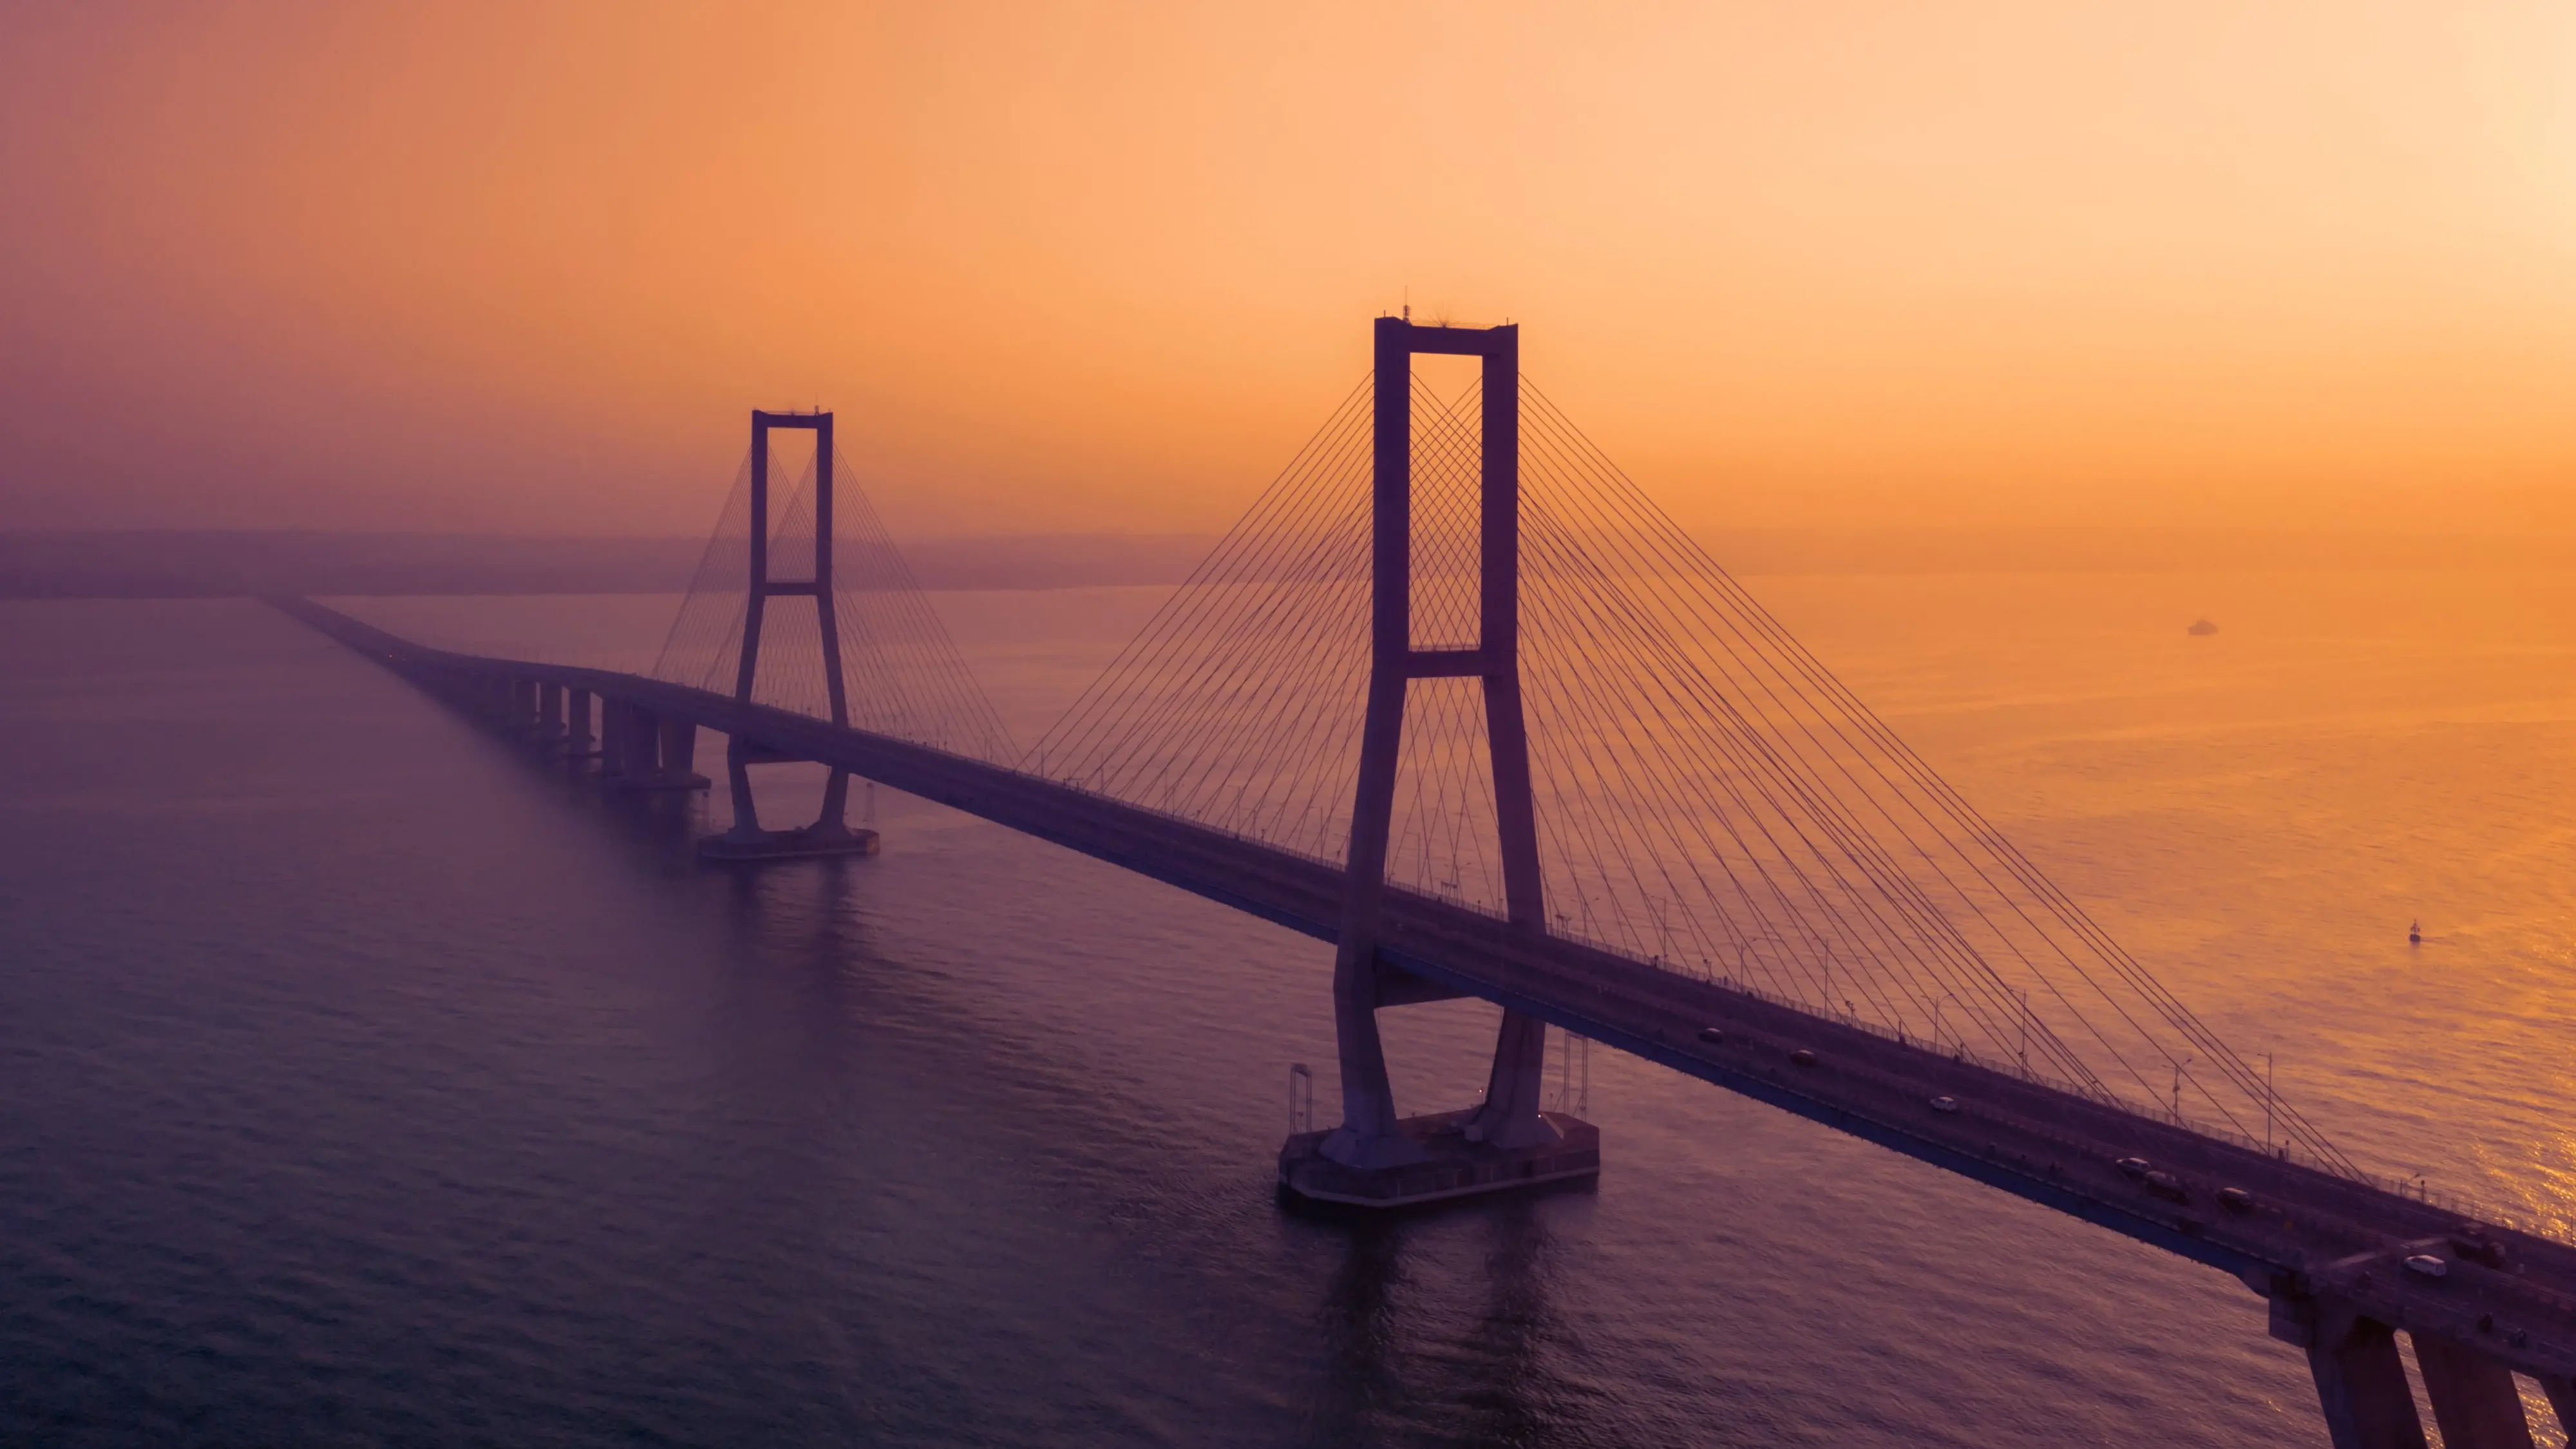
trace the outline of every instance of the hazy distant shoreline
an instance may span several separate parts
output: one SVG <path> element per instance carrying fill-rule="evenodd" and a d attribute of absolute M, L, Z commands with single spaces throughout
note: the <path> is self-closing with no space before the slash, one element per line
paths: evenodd
<path fill-rule="evenodd" d="M 365 532 L 67 530 L 0 532 L 0 598 L 174 598 L 288 593 L 334 595 L 588 594 L 677 592 L 686 588 L 706 546 L 704 540 L 669 537 L 589 538 Z M 1741 574 L 2028 572 L 2203 572 L 2248 570 L 2563 570 L 2576 566 L 2576 539 L 2549 534 L 2525 536 L 2082 528 L 1978 529 L 1817 529 L 1720 530 L 1701 539 L 1726 568 Z M 931 538 L 904 542 L 905 553 L 923 586 L 935 589 L 994 590 L 1179 583 L 1216 541 L 1210 534 L 1049 534 Z"/>

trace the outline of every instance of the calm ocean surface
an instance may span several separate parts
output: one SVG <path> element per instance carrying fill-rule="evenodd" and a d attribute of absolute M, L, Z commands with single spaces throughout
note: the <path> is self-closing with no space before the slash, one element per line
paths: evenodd
<path fill-rule="evenodd" d="M 2263 1304 L 2234 1281 L 1598 1048 L 1588 1098 L 1608 1159 L 1599 1189 L 1359 1226 L 1291 1216 L 1270 1194 L 1291 1061 L 1332 1082 L 1328 948 L 997 828 L 880 791 L 881 857 L 736 874 L 698 868 L 687 842 L 724 804 L 611 801 L 485 736 L 390 675 L 255 603 L 220 601 L 0 604 L 0 1442 L 12 1444 L 2322 1445 L 2304 1362 L 2265 1336 Z M 1752 588 L 2087 907 L 2356 1156 L 2560 1233 L 2576 1231 L 2568 1060 L 2576 1011 L 2576 575 L 2287 574 L 1753 578 Z M 1161 590 L 941 595 L 937 603 L 1020 737 L 1032 738 L 1153 607 Z M 434 643 L 639 669 L 652 660 L 672 598 L 350 600 L 352 611 Z M 1482 1085 L 1492 1008 L 1452 1002 L 1386 1016 L 1405 1107 L 1463 1105 Z M 818 776 L 779 769 L 763 794 L 785 820 L 818 793 Z"/>

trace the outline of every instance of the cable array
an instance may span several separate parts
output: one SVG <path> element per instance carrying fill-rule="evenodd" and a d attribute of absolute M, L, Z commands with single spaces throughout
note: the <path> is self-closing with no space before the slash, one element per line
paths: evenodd
<path fill-rule="evenodd" d="M 1103 794 L 1226 829 L 1319 859 L 1339 859 L 1346 836 L 1368 664 L 1370 400 L 1366 382 L 1349 395 L 1237 524 L 1025 757 L 1021 768 Z"/>
<path fill-rule="evenodd" d="M 1018 750 L 884 526 L 846 455 L 835 452 L 831 606 L 838 636 L 849 725 L 999 764 L 1015 760 Z M 655 677 L 731 695 L 736 686 L 751 578 L 751 464 L 747 455 L 652 673 Z M 805 597 L 770 597 L 764 608 L 753 695 L 761 703 L 824 719 L 831 717 L 818 608 Z M 771 453 L 768 485 L 771 507 L 768 571 L 773 582 L 812 582 L 816 526 L 816 471 L 810 461 L 793 476 L 779 454 Z"/>
<path fill-rule="evenodd" d="M 1521 665 L 1550 929 L 1679 972 L 1724 981 L 1898 1037 L 2015 1067 L 2089 1095 L 2267 1134 L 2332 1166 L 2351 1165 L 2222 1041 L 1905 744 L 1525 379 L 1521 382 Z M 1368 669 L 1371 383 L 1363 381 L 1127 648 L 1022 760 L 1023 770 L 1319 859 L 1339 862 L 1347 846 Z M 1502 890 L 1481 681 L 1425 678 L 1409 685 L 1388 875 L 1396 886 L 1500 914 Z M 1416 648 L 1476 643 L 1481 452 L 1479 389 L 1446 401 L 1413 382 L 1412 602 Z"/>
<path fill-rule="evenodd" d="M 2009 1066 L 2081 1093 L 2253 1135 L 2349 1172 L 2351 1163 L 1847 688 L 1524 377 L 1520 384 L 1520 659 L 1549 929 L 1663 968 L 1726 983 L 1905 1040 Z M 1330 863 L 1346 854 L 1369 669 L 1373 379 L 1363 379 L 1187 580 L 1033 748 L 1017 751 L 843 457 L 835 455 L 834 610 L 851 725 L 984 759 Z M 1445 677 L 1409 683 L 1387 870 L 1395 886 L 1501 915 L 1503 891 L 1482 681 Z M 1481 390 L 1444 399 L 1412 380 L 1411 607 L 1415 648 L 1473 648 L 1480 627 Z M 746 458 L 654 671 L 656 677 L 730 694 L 738 666 L 750 571 L 750 464 Z M 829 719 L 818 610 L 792 595 L 768 601 L 754 693 L 759 702 Z M 770 572 L 780 582 L 812 579 L 816 475 L 772 456 Z"/>

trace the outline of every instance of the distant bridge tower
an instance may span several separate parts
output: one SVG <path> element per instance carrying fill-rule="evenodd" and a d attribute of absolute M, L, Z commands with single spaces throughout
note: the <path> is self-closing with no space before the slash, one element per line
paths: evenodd
<path fill-rule="evenodd" d="M 1482 681 L 1507 918 L 1515 928 L 1543 933 L 1546 919 L 1519 668 L 1519 408 L 1517 327 L 1474 329 L 1416 325 L 1403 318 L 1380 317 L 1375 326 L 1371 661 L 1334 987 L 1344 1118 L 1319 1146 L 1323 1158 L 1362 1173 L 1407 1167 L 1433 1157 L 1440 1134 L 1396 1115 L 1375 1013 L 1390 1000 L 1377 952 L 1408 684 L 1418 678 L 1474 678 Z M 1412 611 L 1412 357 L 1423 353 L 1473 356 L 1482 359 L 1479 636 L 1474 648 L 1421 649 L 1414 645 Z M 1524 1154 L 1557 1146 L 1565 1133 L 1540 1113 L 1546 1023 L 1506 1009 L 1485 1100 L 1456 1134 L 1472 1146 Z M 1589 1139 L 1589 1163 L 1597 1168 L 1597 1135 L 1572 1123 Z"/>
<path fill-rule="evenodd" d="M 817 610 L 821 656 L 831 724 L 847 728 L 849 717 L 835 598 L 833 566 L 835 450 L 832 413 L 819 410 L 809 413 L 751 412 L 750 521 L 747 596 L 734 697 L 740 704 L 752 703 L 768 602 L 772 597 L 811 597 Z M 849 777 L 845 771 L 831 771 L 817 821 L 799 830 L 767 831 L 760 826 L 747 767 L 785 759 L 735 737 L 728 745 L 727 760 L 734 821 L 731 831 L 700 841 L 701 854 L 719 859 L 763 859 L 875 853 L 878 838 L 872 830 L 850 830 L 845 822 Z M 770 433 L 779 428 L 815 433 L 814 535 L 810 579 L 780 579 L 771 570 Z"/>

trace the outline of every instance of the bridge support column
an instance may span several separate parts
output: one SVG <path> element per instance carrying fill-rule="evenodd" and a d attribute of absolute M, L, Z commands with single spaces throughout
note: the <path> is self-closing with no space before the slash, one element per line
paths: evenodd
<path fill-rule="evenodd" d="M 2463 1346 L 2416 1333 L 2410 1334 L 2416 1359 L 2445 1449 L 2534 1449 L 2534 1443 L 2513 1373 L 2502 1364 Z"/>
<path fill-rule="evenodd" d="M 1376 322 L 1371 550 L 1370 670 L 1333 985 L 1344 1119 L 1332 1132 L 1293 1135 L 1281 1152 L 1280 1181 L 1289 1192 L 1322 1200 L 1386 1207 L 1542 1181 L 1593 1177 L 1599 1168 L 1598 1133 L 1587 1124 L 1542 1113 L 1546 1022 L 1506 1009 L 1500 1026 L 1485 1100 L 1472 1110 L 1401 1119 L 1393 1102 L 1376 1012 L 1402 974 L 1379 961 L 1391 823 L 1409 684 L 1414 679 L 1476 679 L 1483 691 L 1507 919 L 1515 930 L 1544 934 L 1546 917 L 1518 666 L 1519 574 L 1519 402 L 1516 328 L 1415 327 L 1406 319 L 1382 317 Z M 1424 351 L 1481 358 L 1479 641 L 1473 649 L 1414 648 L 1411 611 L 1412 357 Z"/>
<path fill-rule="evenodd" d="M 2305 1348 L 2333 1449 L 2427 1449 L 2427 1442 L 2393 1330 L 2339 1302 L 2277 1295 L 2271 1299 L 2272 1336 Z"/>
<path fill-rule="evenodd" d="M 1542 1116 L 1544 1071 L 1546 1056 L 1546 1025 L 1542 1020 L 1506 1009 L 1500 1026 L 1485 1100 L 1465 1129 L 1468 1138 L 1507 1148 L 1531 1147 L 1556 1142 L 1563 1135 Z"/>
<path fill-rule="evenodd" d="M 590 690 L 575 688 L 567 691 L 566 708 L 565 756 L 571 761 L 595 756 L 597 751 L 592 729 L 592 695 Z"/>
<path fill-rule="evenodd" d="M 808 830 L 818 838 L 834 838 L 847 836 L 849 832 L 846 820 L 847 801 L 850 777 L 847 772 L 836 770 L 829 775 L 816 821 Z"/>
<path fill-rule="evenodd" d="M 626 784 L 633 785 L 649 779 L 658 770 L 658 722 L 649 712 L 630 704 L 624 708 L 623 779 Z"/>
<path fill-rule="evenodd" d="M 1345 898 L 1333 982 L 1343 1121 L 1319 1143 L 1320 1155 L 1344 1167 L 1370 1173 L 1427 1160 L 1427 1148 L 1400 1130 L 1375 1014 L 1379 997 L 1376 953 L 1411 656 L 1410 571 L 1411 339 L 1380 318 L 1375 340 L 1372 536 L 1371 672 L 1365 706 L 1354 810 L 1346 856 Z"/>
<path fill-rule="evenodd" d="M 688 721 L 666 718 L 662 720 L 659 744 L 660 766 L 665 774 L 693 778 L 697 727 Z"/>
<path fill-rule="evenodd" d="M 619 789 L 640 792 L 691 791 L 708 787 L 710 781 L 693 770 L 696 725 L 637 706 L 622 706 Z"/>
<path fill-rule="evenodd" d="M 602 697 L 599 702 L 599 775 L 604 780 L 614 779 L 623 771 L 623 728 L 622 707 L 616 700 Z"/>
<path fill-rule="evenodd" d="M 849 721 L 833 571 L 835 446 L 831 413 L 776 414 L 755 410 L 752 415 L 750 498 L 750 568 L 734 699 L 746 707 L 754 704 L 757 667 L 768 600 L 782 596 L 811 598 L 815 607 L 830 723 L 846 728 Z M 876 854 L 879 836 L 871 829 L 852 830 L 846 824 L 848 774 L 834 770 L 827 779 L 821 810 L 813 825 L 775 832 L 759 824 L 748 766 L 788 759 L 734 737 L 727 748 L 727 773 L 734 818 L 731 830 L 698 841 L 701 858 L 739 863 L 783 859 Z M 769 565 L 769 433 L 781 427 L 815 432 L 813 563 L 809 580 L 774 579 Z"/>
<path fill-rule="evenodd" d="M 631 727 L 629 784 L 640 786 L 648 785 L 661 774 L 662 766 L 660 755 L 662 721 L 656 714 L 638 707 L 633 710 Z"/>
<path fill-rule="evenodd" d="M 614 783 L 621 783 L 652 767 L 640 747 L 637 711 L 624 701 L 602 699 L 602 779 Z"/>
<path fill-rule="evenodd" d="M 1361 943 L 1355 950 L 1347 932 L 1338 950 L 1333 985 L 1343 1120 L 1320 1144 L 1320 1154 L 1347 1167 L 1368 1171 L 1423 1162 L 1429 1155 L 1423 1146 L 1400 1130 L 1376 1016 L 1379 985 L 1372 943 Z"/>
<path fill-rule="evenodd" d="M 750 751 L 742 740 L 735 738 L 728 741 L 727 766 L 733 821 L 728 837 L 746 844 L 755 841 L 764 834 L 757 815 L 756 800 L 752 790 L 748 768 Z"/>
<path fill-rule="evenodd" d="M 816 822 L 798 829 L 766 830 L 759 821 L 749 770 L 752 764 L 781 762 L 782 757 L 736 738 L 728 743 L 726 765 L 735 821 L 729 831 L 700 839 L 698 847 L 702 858 L 735 863 L 877 854 L 880 840 L 875 830 L 849 827 L 845 821 L 849 775 L 835 770 L 828 777 Z"/>
<path fill-rule="evenodd" d="M 540 683 L 539 720 L 541 742 L 549 749 L 557 745 L 564 738 L 564 688 L 557 683 Z"/>

